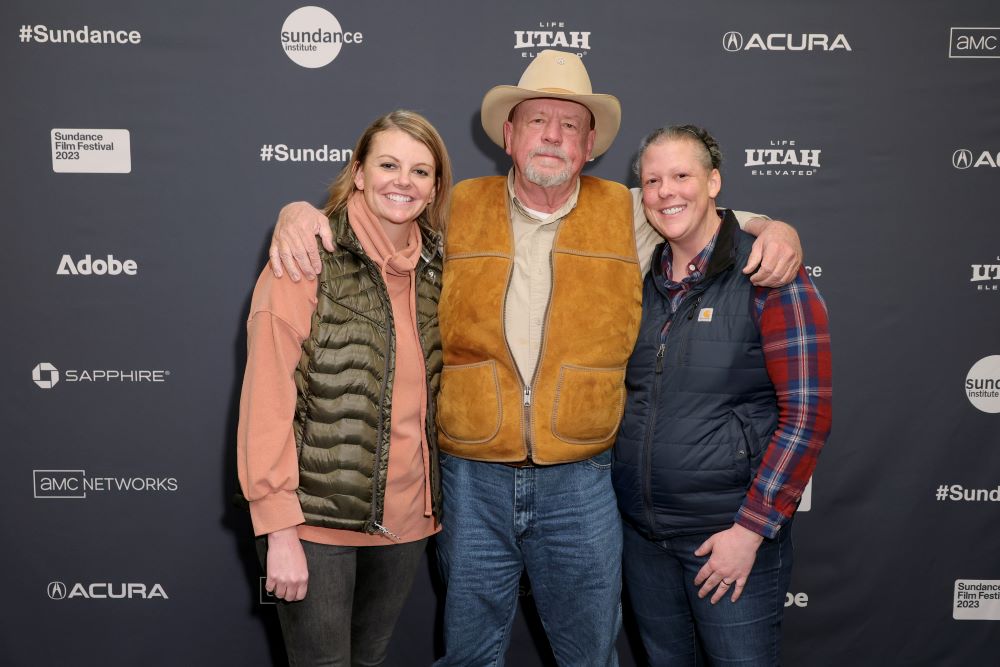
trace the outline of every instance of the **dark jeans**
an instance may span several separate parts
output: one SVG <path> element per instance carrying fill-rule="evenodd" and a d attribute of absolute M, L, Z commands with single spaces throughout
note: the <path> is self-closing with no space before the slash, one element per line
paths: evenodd
<path fill-rule="evenodd" d="M 292 667 L 319 666 L 380 666 L 384 660 L 393 629 L 409 592 L 427 540 L 375 547 L 349 547 L 325 545 L 302 541 L 309 571 L 308 590 L 304 600 L 296 602 L 277 601 L 277 609 L 289 662 Z M 255 541 L 261 565 L 266 568 L 267 539 L 263 537 Z"/>
<path fill-rule="evenodd" d="M 734 604 L 728 594 L 713 606 L 709 601 L 710 596 L 698 599 L 694 578 L 708 557 L 695 557 L 694 552 L 712 533 L 704 533 L 651 542 L 625 523 L 623 530 L 623 576 L 650 666 L 686 667 L 701 664 L 697 657 L 700 649 L 710 665 L 739 665 L 743 667 L 773 667 L 780 664 L 781 623 L 792 564 L 791 525 L 786 525 L 774 540 L 765 540 L 760 546 L 743 594 Z"/>

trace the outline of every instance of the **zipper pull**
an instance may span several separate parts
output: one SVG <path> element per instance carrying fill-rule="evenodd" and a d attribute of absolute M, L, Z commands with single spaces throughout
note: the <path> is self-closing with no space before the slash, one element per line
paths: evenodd
<path fill-rule="evenodd" d="M 397 535 L 386 528 L 382 525 L 377 522 L 373 524 L 377 531 L 382 534 L 396 542 L 400 542 L 401 538 Z"/>
<path fill-rule="evenodd" d="M 702 300 L 701 296 L 698 296 L 688 313 L 687 320 L 691 320 L 696 312 Z"/>
<path fill-rule="evenodd" d="M 526 387 L 523 391 L 523 407 L 530 407 L 531 403 L 531 387 Z"/>
<path fill-rule="evenodd" d="M 656 363 L 655 372 L 658 374 L 662 372 L 663 359 L 665 354 L 665 343 L 661 343 L 659 346 L 656 357 Z"/>

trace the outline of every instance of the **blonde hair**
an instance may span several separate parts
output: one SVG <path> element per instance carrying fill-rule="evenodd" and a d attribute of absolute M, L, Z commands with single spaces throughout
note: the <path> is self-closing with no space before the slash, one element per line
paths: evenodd
<path fill-rule="evenodd" d="M 413 111 L 400 109 L 386 114 L 376 119 L 360 136 L 354 150 L 351 163 L 345 166 L 330 186 L 328 199 L 323 212 L 328 216 L 345 208 L 349 198 L 356 189 L 354 182 L 355 175 L 369 154 L 374 137 L 381 132 L 393 129 L 400 130 L 428 148 L 434 158 L 435 182 L 435 198 L 417 218 L 418 225 L 425 230 L 436 233 L 443 233 L 446 224 L 452 184 L 451 163 L 444 143 L 440 135 L 430 122 L 420 114 Z"/>

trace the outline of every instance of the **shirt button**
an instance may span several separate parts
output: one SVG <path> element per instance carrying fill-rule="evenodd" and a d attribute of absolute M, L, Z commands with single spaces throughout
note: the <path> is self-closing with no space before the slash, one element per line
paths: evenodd
<path fill-rule="evenodd" d="M 689 264 L 687 268 L 688 268 L 688 271 L 692 272 L 696 271 L 697 266 L 693 264 Z"/>

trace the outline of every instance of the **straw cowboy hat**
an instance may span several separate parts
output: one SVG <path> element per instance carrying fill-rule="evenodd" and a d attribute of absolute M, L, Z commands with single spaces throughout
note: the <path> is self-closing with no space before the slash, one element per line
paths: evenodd
<path fill-rule="evenodd" d="M 620 100 L 610 95 L 593 93 L 590 79 L 582 60 L 575 54 L 553 50 L 544 50 L 535 57 L 525 70 L 517 86 L 496 86 L 487 92 L 482 102 L 481 113 L 483 127 L 490 139 L 500 147 L 504 147 L 503 125 L 513 108 L 522 101 L 535 98 L 549 98 L 569 100 L 585 105 L 594 116 L 596 134 L 592 155 L 596 157 L 604 153 L 611 145 L 619 129 L 621 118 Z"/>

